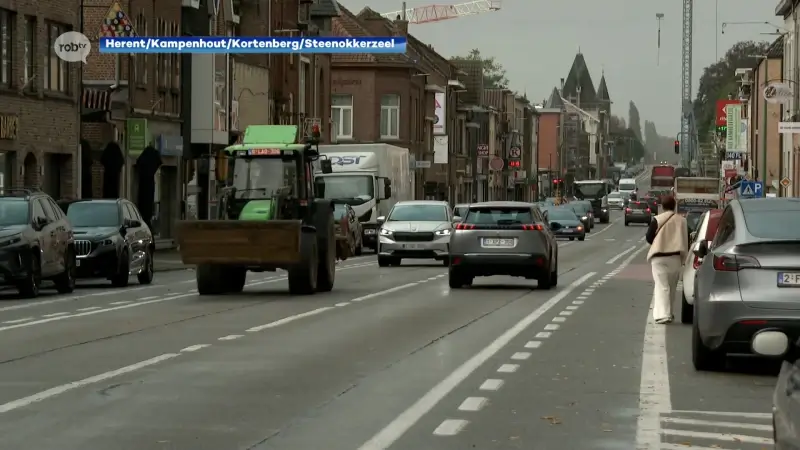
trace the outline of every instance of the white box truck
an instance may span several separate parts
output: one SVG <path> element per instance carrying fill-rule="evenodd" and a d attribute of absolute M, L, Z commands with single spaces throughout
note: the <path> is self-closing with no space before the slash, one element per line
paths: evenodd
<path fill-rule="evenodd" d="M 331 160 L 333 173 L 324 174 L 318 171 L 315 175 L 316 194 L 321 197 L 345 202 L 352 207 L 363 227 L 363 241 L 365 247 L 375 250 L 377 246 L 377 217 L 387 215 L 397 201 L 412 200 L 414 196 L 414 173 L 410 166 L 410 153 L 408 149 L 386 144 L 377 143 L 373 144 L 347 144 L 319 145 L 320 158 Z"/>

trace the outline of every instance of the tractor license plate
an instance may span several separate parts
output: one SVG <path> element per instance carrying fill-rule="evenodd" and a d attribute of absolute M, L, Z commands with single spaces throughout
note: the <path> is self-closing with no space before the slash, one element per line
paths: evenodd
<path fill-rule="evenodd" d="M 418 250 L 423 248 L 424 247 L 420 244 L 403 244 L 403 248 L 409 250 Z"/>
<path fill-rule="evenodd" d="M 482 241 L 482 247 L 487 248 L 513 248 L 515 245 L 515 239 L 491 238 L 483 238 Z"/>
<path fill-rule="evenodd" d="M 376 234 L 376 230 L 374 229 L 365 229 L 364 232 L 367 235 L 372 235 Z"/>
<path fill-rule="evenodd" d="M 777 287 L 800 287 L 800 273 L 795 273 L 779 272 L 777 278 Z"/>

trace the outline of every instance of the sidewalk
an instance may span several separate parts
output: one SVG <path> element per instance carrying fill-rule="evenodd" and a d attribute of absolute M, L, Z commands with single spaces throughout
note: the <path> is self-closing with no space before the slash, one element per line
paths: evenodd
<path fill-rule="evenodd" d="M 179 252 L 173 248 L 170 249 L 156 250 L 154 260 L 154 271 L 157 272 L 172 271 L 194 269 L 194 265 L 185 265 L 181 260 Z"/>

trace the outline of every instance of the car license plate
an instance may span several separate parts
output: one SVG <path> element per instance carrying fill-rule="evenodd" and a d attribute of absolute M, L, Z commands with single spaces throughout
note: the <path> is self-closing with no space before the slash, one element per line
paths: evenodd
<path fill-rule="evenodd" d="M 376 232 L 376 230 L 372 229 L 366 229 L 365 228 L 364 233 L 368 235 L 375 234 Z"/>
<path fill-rule="evenodd" d="M 403 248 L 405 249 L 412 250 L 416 250 L 421 249 L 423 248 L 421 244 L 403 244 Z"/>
<path fill-rule="evenodd" d="M 800 273 L 795 273 L 779 272 L 777 278 L 777 283 L 778 287 L 800 287 Z"/>
<path fill-rule="evenodd" d="M 491 238 L 482 238 L 482 247 L 487 248 L 513 248 L 515 245 L 515 239 Z"/>

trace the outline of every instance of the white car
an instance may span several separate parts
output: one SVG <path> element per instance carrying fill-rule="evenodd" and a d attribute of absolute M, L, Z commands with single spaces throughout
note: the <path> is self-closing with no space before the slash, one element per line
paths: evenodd
<path fill-rule="evenodd" d="M 379 233 L 379 240 L 377 250 L 379 267 L 400 266 L 402 259 L 432 259 L 443 262 L 446 267 L 449 263 L 449 252 L 450 236 L 455 224 L 460 222 L 461 218 L 453 215 L 448 203 L 444 201 L 422 200 L 415 201 L 401 201 L 396 203 L 387 216 L 378 217 L 377 221 L 380 226 Z"/>
<path fill-rule="evenodd" d="M 614 209 L 623 209 L 624 205 L 624 198 L 620 192 L 613 192 L 608 194 L 608 204 L 609 208 Z"/>
<path fill-rule="evenodd" d="M 695 279 L 697 271 L 703 260 L 694 254 L 694 250 L 699 247 L 700 242 L 705 241 L 709 247 L 716 231 L 723 210 L 716 209 L 705 212 L 700 219 L 697 231 L 692 233 L 690 237 L 691 241 L 687 259 L 684 263 L 682 277 L 683 291 L 681 309 L 681 322 L 685 324 L 691 324 L 693 320 L 693 310 L 695 287 Z"/>

